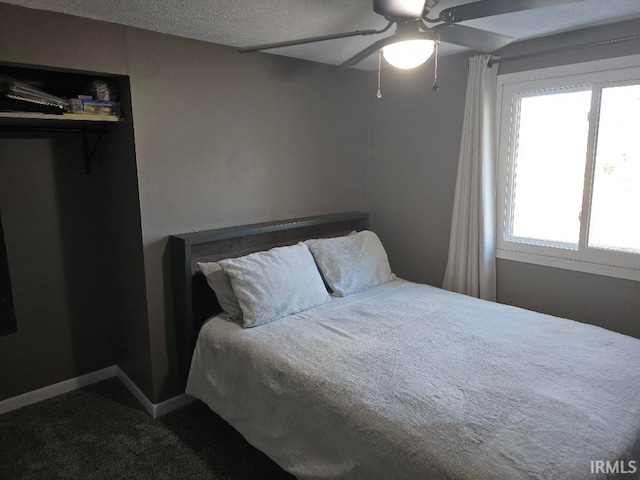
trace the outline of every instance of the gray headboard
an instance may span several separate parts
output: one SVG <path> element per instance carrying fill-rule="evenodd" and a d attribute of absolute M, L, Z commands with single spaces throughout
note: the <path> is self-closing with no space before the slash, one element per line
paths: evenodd
<path fill-rule="evenodd" d="M 269 222 L 170 236 L 174 304 L 178 359 L 180 363 L 179 369 L 185 382 L 199 329 L 206 320 L 221 311 L 213 291 L 208 288 L 204 277 L 200 272 L 196 262 L 206 262 L 241 256 L 279 246 L 291 245 L 306 239 L 344 235 L 354 230 L 360 231 L 368 228 L 369 214 L 365 212 L 347 212 L 341 213 Z"/>

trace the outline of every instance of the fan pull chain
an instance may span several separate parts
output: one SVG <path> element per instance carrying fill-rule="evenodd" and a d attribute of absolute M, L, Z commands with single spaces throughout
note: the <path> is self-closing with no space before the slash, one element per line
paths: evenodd
<path fill-rule="evenodd" d="M 383 97 L 381 89 L 381 75 L 382 53 L 382 49 L 378 50 L 378 61 L 378 67 L 377 88 L 376 96 L 379 100 Z"/>
<path fill-rule="evenodd" d="M 434 91 L 438 91 L 440 87 L 439 86 L 437 81 L 438 79 L 438 55 L 439 41 L 435 41 L 435 50 L 434 55 L 435 53 L 434 64 L 434 81 L 432 86 L 432 90 Z"/>

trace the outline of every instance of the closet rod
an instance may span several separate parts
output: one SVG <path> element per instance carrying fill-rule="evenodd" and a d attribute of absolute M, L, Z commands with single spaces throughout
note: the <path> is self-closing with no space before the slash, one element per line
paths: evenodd
<path fill-rule="evenodd" d="M 488 66 L 490 67 L 496 64 L 514 61 L 541 56 L 573 52 L 591 48 L 611 45 L 636 40 L 640 40 L 640 35 L 634 35 L 630 36 L 614 39 L 600 41 L 577 45 L 569 47 L 564 47 L 525 54 L 511 56 L 511 57 L 498 58 L 489 61 Z"/>

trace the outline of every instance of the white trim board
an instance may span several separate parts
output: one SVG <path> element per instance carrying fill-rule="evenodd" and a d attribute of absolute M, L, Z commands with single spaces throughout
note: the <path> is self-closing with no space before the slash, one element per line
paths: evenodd
<path fill-rule="evenodd" d="M 70 379 L 26 393 L 0 401 L 0 414 L 6 413 L 13 410 L 39 402 L 89 385 L 116 376 L 116 366 L 111 366 L 94 372 Z"/>
<path fill-rule="evenodd" d="M 186 394 L 182 394 L 159 403 L 153 405 L 153 418 L 157 418 L 162 416 L 174 410 L 176 410 L 194 402 L 197 399 Z"/>
<path fill-rule="evenodd" d="M 29 392 L 0 401 L 0 415 L 32 404 L 37 403 L 110 378 L 117 377 L 141 404 L 147 413 L 155 419 L 172 411 L 192 403 L 195 399 L 185 394 L 182 394 L 154 405 L 129 377 L 116 364 L 109 367 Z"/>
<path fill-rule="evenodd" d="M 141 404 L 150 416 L 155 419 L 169 412 L 187 405 L 196 399 L 185 394 L 182 394 L 154 405 L 121 368 L 115 365 L 116 375 L 123 384 L 136 398 Z"/>

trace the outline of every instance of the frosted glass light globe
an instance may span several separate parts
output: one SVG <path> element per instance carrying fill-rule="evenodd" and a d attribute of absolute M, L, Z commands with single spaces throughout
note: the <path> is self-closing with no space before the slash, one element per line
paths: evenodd
<path fill-rule="evenodd" d="M 414 39 L 397 42 L 383 47 L 382 52 L 386 61 L 396 68 L 405 69 L 412 69 L 421 65 L 427 61 L 433 53 L 435 46 L 435 41 L 427 39 Z"/>

